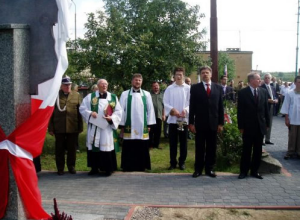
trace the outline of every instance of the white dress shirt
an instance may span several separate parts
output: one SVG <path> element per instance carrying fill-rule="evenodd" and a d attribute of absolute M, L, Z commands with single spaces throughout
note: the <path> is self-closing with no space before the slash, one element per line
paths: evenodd
<path fill-rule="evenodd" d="M 285 86 L 281 88 L 280 93 L 281 95 L 285 96 L 288 92 L 290 89 L 290 87 L 289 86 L 285 87 Z"/>

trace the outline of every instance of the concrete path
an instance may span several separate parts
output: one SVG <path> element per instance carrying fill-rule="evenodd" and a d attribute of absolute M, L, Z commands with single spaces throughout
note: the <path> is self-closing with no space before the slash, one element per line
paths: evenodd
<path fill-rule="evenodd" d="M 66 174 L 63 176 L 59 176 L 52 172 L 48 172 L 44 171 L 39 174 L 39 184 L 45 209 L 50 213 L 53 212 L 53 198 L 57 199 L 59 209 L 74 217 L 75 220 L 80 219 L 90 220 L 103 219 L 123 219 L 132 212 L 131 208 L 139 205 L 143 206 L 198 207 L 210 206 L 219 207 L 229 207 L 240 206 L 261 207 L 265 206 L 269 207 L 300 207 L 300 159 L 286 160 L 282 160 L 287 148 L 287 128 L 285 127 L 283 118 L 279 117 L 274 117 L 273 121 L 272 136 L 272 141 L 276 145 L 267 145 L 266 149 L 271 155 L 282 163 L 285 171 L 283 174 L 275 174 L 263 175 L 264 179 L 260 180 L 249 177 L 243 180 L 238 180 L 237 175 L 225 173 L 219 173 L 216 179 L 204 176 L 195 179 L 191 177 L 191 174 L 156 174 L 134 173 L 124 173 L 120 172 L 113 174 L 110 178 L 102 177 L 93 177 L 87 176 L 87 172 L 80 172 L 76 175 Z"/>

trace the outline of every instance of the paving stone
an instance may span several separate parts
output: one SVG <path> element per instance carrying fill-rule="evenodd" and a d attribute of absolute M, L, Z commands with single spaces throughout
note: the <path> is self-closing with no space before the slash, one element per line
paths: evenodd
<path fill-rule="evenodd" d="M 44 171 L 39 174 L 39 185 L 42 196 L 44 209 L 49 213 L 53 212 L 53 198 L 57 198 L 59 209 L 69 214 L 91 215 L 91 219 L 95 215 L 101 219 L 124 219 L 132 205 L 142 205 L 149 204 L 156 205 L 203 206 L 207 205 L 218 206 L 222 205 L 231 206 L 249 206 L 253 207 L 258 206 L 300 206 L 300 187 L 299 183 L 300 175 L 300 160 L 284 160 L 283 157 L 287 149 L 287 130 L 284 125 L 284 120 L 280 117 L 273 117 L 273 124 L 271 141 L 275 143 L 274 145 L 267 145 L 264 149 L 279 161 L 291 176 L 287 176 L 283 174 L 273 174 L 263 175 L 264 179 L 260 180 L 250 177 L 243 180 L 238 180 L 237 175 L 224 175 L 220 173 L 217 178 L 211 178 L 206 176 L 202 176 L 196 179 L 191 177 L 191 175 L 181 174 L 168 175 L 162 174 L 126 173 L 118 172 L 108 178 L 87 176 L 87 172 L 79 172 L 75 175 L 69 175 L 59 176 L 55 174 L 57 173 Z"/>

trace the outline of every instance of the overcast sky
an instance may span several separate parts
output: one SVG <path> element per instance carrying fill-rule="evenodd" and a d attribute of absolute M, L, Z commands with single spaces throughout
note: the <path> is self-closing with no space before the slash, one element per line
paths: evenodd
<path fill-rule="evenodd" d="M 260 70 L 264 72 L 270 71 L 295 71 L 296 63 L 297 27 L 297 22 L 298 0 L 217 0 L 218 26 L 218 46 L 219 50 L 226 50 L 226 48 L 241 48 L 242 51 L 253 51 L 253 55 L 252 68 Z M 85 31 L 84 24 L 86 21 L 86 13 L 93 12 L 97 10 L 101 10 L 103 6 L 102 0 L 73 0 L 77 7 L 77 37 L 83 37 Z M 201 20 L 200 28 L 206 28 L 208 32 L 205 41 L 210 39 L 209 29 L 210 13 L 210 0 L 183 0 L 191 5 L 200 5 L 200 12 L 207 16 Z M 70 17 L 71 29 L 71 38 L 74 39 L 74 16 Z M 74 7 L 72 7 L 71 12 L 74 15 Z"/>

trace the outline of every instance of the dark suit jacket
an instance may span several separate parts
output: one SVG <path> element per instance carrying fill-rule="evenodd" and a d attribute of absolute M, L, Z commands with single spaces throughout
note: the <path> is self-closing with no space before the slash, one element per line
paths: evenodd
<path fill-rule="evenodd" d="M 211 92 L 209 98 L 202 82 L 192 85 L 191 90 L 190 102 L 189 111 L 189 124 L 195 124 L 196 130 L 212 130 L 216 131 L 219 125 L 223 125 L 224 122 L 223 95 L 223 90 L 221 86 L 212 82 L 211 87 Z"/>
<path fill-rule="evenodd" d="M 277 99 L 277 95 L 276 94 L 275 89 L 270 83 L 270 87 L 272 91 L 273 97 L 273 99 Z M 263 88 L 267 91 L 268 97 L 268 99 L 271 99 L 271 97 L 265 84 L 261 85 L 261 88 Z M 268 103 L 269 109 L 272 107 L 270 106 L 274 104 L 271 103 Z"/>
<path fill-rule="evenodd" d="M 264 89 L 258 87 L 258 99 L 256 105 L 255 99 L 251 90 L 249 86 L 239 91 L 238 96 L 238 110 L 237 114 L 238 118 L 238 129 L 244 129 L 244 134 L 250 135 L 257 132 L 258 126 L 262 135 L 266 135 L 267 128 L 270 124 L 270 118 L 268 104 L 268 92 Z"/>
<path fill-rule="evenodd" d="M 278 98 L 279 95 L 278 94 L 280 93 L 280 89 L 281 89 L 278 83 L 277 82 L 275 87 L 274 84 L 275 83 L 270 83 L 270 85 L 274 87 L 277 98 Z"/>
<path fill-rule="evenodd" d="M 275 87 L 274 84 L 275 83 L 271 83 L 269 84 L 275 88 L 275 92 L 278 93 L 276 92 L 280 92 L 280 87 L 278 83 L 277 82 Z"/>
<path fill-rule="evenodd" d="M 223 98 L 224 100 L 228 100 L 235 101 L 235 96 L 233 88 L 229 86 L 226 86 L 225 95 L 224 93 L 224 89 L 223 92 Z M 223 87 L 222 88 L 223 90 Z"/>

